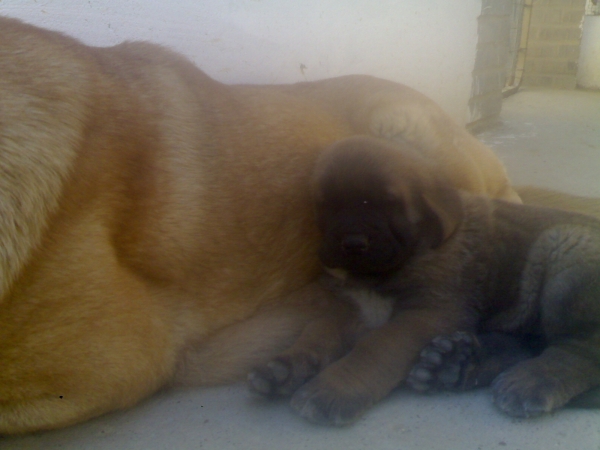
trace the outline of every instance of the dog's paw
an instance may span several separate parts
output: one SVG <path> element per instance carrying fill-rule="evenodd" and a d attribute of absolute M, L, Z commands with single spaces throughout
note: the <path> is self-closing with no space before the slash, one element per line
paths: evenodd
<path fill-rule="evenodd" d="M 325 425 L 330 425 L 341 426 L 351 424 L 357 420 L 372 406 L 373 400 L 363 395 L 354 395 L 343 392 L 316 377 L 315 379 L 306 384 L 296 391 L 291 399 L 291 407 L 303 417 L 313 423 Z"/>
<path fill-rule="evenodd" d="M 440 128 L 434 124 L 433 117 L 438 115 L 437 109 L 430 105 L 426 105 L 419 102 L 401 102 L 387 104 L 376 109 L 372 113 L 370 128 L 371 133 L 376 136 L 391 140 L 416 143 L 425 150 L 437 148 L 441 144 L 437 136 Z"/>
<path fill-rule="evenodd" d="M 566 403 L 561 387 L 561 383 L 556 379 L 531 372 L 528 368 L 529 364 L 521 364 L 499 375 L 492 384 L 493 401 L 499 409 L 511 416 L 521 418 L 534 417 L 550 412 Z"/>
<path fill-rule="evenodd" d="M 421 351 L 419 359 L 410 372 L 406 380 L 406 384 L 413 389 L 420 392 L 430 392 L 442 390 L 463 389 L 466 376 L 476 359 L 478 344 L 476 338 L 468 332 L 456 332 L 449 335 L 444 335 L 434 338 L 430 344 Z"/>
<path fill-rule="evenodd" d="M 248 375 L 248 385 L 251 391 L 267 397 L 274 396 L 288 396 L 292 394 L 307 381 L 315 376 L 319 370 L 319 364 L 317 359 L 306 353 L 296 353 L 292 355 L 282 355 L 267 363 L 265 366 L 257 368 Z"/>

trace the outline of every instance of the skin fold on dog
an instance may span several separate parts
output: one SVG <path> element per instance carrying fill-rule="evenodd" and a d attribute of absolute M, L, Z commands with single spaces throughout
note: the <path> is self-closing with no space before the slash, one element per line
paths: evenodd
<path fill-rule="evenodd" d="M 447 116 L 435 103 L 407 86 L 367 76 L 353 76 L 282 86 L 227 86 L 213 80 L 180 55 L 150 43 L 131 42 L 108 48 L 88 47 L 69 37 L 7 18 L 0 20 L 0 434 L 26 432 L 67 426 L 116 409 L 129 407 L 164 386 L 215 384 L 243 379 L 251 368 L 265 363 L 294 342 L 306 325 L 317 328 L 322 316 L 344 317 L 346 306 L 316 282 L 321 271 L 317 253 L 320 240 L 309 185 L 317 157 L 330 143 L 357 134 L 370 134 L 415 145 L 457 186 L 469 191 L 519 201 L 494 153 Z"/>
<path fill-rule="evenodd" d="M 315 170 L 314 192 L 318 223 L 323 235 L 319 256 L 330 275 L 322 281 L 342 301 L 355 307 L 343 324 L 318 324 L 320 335 L 302 336 L 298 344 L 249 375 L 250 388 L 264 395 L 291 395 L 291 406 L 310 421 L 339 425 L 351 423 L 409 377 L 413 384 L 443 381 L 422 360 L 444 368 L 443 354 L 448 344 L 436 336 L 452 336 L 454 349 L 473 346 L 466 333 L 500 337 L 513 361 L 504 360 L 504 372 L 493 381 L 495 405 L 512 416 L 532 416 L 555 410 L 600 383 L 600 221 L 592 217 L 554 209 L 511 203 L 458 191 L 410 144 L 390 143 L 371 137 L 354 137 L 338 142 L 321 154 Z M 516 354 L 520 344 L 510 344 L 505 338 L 512 335 L 514 339 L 526 338 L 532 344 L 525 355 Z M 427 373 L 410 371 L 417 361 Z M 434 346 L 435 355 L 420 353 Z M 500 348 L 490 340 L 486 348 Z M 542 191 L 527 190 L 533 197 Z"/>

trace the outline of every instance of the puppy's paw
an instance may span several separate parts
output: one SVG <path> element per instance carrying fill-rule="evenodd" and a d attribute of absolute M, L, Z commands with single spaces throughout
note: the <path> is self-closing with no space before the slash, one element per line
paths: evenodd
<path fill-rule="evenodd" d="M 283 355 L 276 358 L 265 365 L 254 370 L 248 375 L 248 383 L 250 390 L 261 395 L 269 397 L 274 396 L 288 396 L 292 394 L 307 381 L 315 376 L 319 370 L 319 361 L 308 353 L 294 353 L 296 354 Z"/>
<path fill-rule="evenodd" d="M 357 420 L 371 407 L 373 403 L 372 399 L 363 395 L 353 395 L 342 391 L 318 378 L 316 378 L 303 386 L 295 392 L 291 399 L 291 406 L 295 410 L 303 417 L 313 423 L 325 425 L 330 425 L 341 426 L 351 424 Z"/>
<path fill-rule="evenodd" d="M 437 115 L 437 109 L 432 106 L 423 104 L 420 102 L 412 102 L 410 103 L 403 102 L 399 103 L 393 103 L 382 106 L 373 111 L 370 126 L 370 130 L 372 134 L 389 140 L 396 140 L 402 142 L 406 141 L 418 144 L 426 149 L 430 149 L 437 148 L 440 144 L 439 139 L 437 137 L 438 128 L 432 122 L 432 117 Z"/>
<path fill-rule="evenodd" d="M 497 407 L 510 416 L 522 418 L 533 417 L 550 412 L 566 403 L 567 399 L 565 397 L 559 381 L 530 370 L 531 364 L 521 364 L 499 375 L 492 384 L 493 400 Z"/>
<path fill-rule="evenodd" d="M 478 343 L 474 335 L 464 332 L 456 332 L 449 335 L 444 335 L 434 338 L 430 344 L 421 351 L 420 358 L 409 374 L 406 380 L 407 385 L 418 392 L 431 392 L 441 390 L 466 389 L 465 382 L 468 373 L 477 360 Z"/>

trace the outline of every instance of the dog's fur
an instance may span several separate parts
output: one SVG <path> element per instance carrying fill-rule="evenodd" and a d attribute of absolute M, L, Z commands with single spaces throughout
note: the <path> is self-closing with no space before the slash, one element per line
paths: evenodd
<path fill-rule="evenodd" d="M 515 189 L 524 204 L 559 209 L 582 214 L 590 215 L 600 219 L 600 198 L 590 197 L 586 197 L 564 193 L 546 188 L 542 188 L 534 186 L 518 186 Z"/>
<path fill-rule="evenodd" d="M 522 334 L 515 334 L 493 331 L 489 332 L 483 331 L 478 334 L 462 330 L 450 334 L 437 336 L 421 353 L 418 361 L 411 371 L 407 379 L 407 384 L 416 390 L 422 392 L 435 392 L 441 390 L 456 390 L 460 391 L 489 386 L 493 383 L 499 375 L 518 363 L 540 355 L 547 344 L 538 335 Z M 516 187 L 519 195 L 525 204 L 556 208 L 593 216 L 600 219 L 600 198 L 583 197 L 532 186 Z M 595 388 L 571 399 L 566 406 L 592 408 L 600 408 L 600 388 Z"/>
<path fill-rule="evenodd" d="M 600 384 L 600 221 L 592 217 L 558 210 L 515 204 L 458 191 L 410 145 L 386 142 L 370 137 L 354 137 L 337 143 L 321 155 L 315 171 L 315 198 L 318 222 L 324 238 L 319 256 L 332 277 L 325 281 L 342 298 L 356 306 L 358 314 L 339 327 L 321 325 L 322 335 L 310 337 L 250 376 L 251 388 L 265 394 L 292 394 L 292 406 L 311 421 L 343 425 L 353 421 L 407 378 L 422 349 L 436 336 L 464 330 L 474 333 L 491 332 L 533 338 L 544 348 L 538 357 L 512 361 L 494 383 L 495 402 L 503 411 L 515 416 L 530 416 L 558 409 L 574 397 Z"/>
<path fill-rule="evenodd" d="M 214 81 L 182 57 L 156 45 L 128 42 L 111 48 L 90 48 L 69 37 L 0 17 L 0 435 L 61 427 L 119 408 L 129 407 L 161 387 L 172 383 L 205 384 L 236 380 L 292 343 L 305 324 L 333 308 L 342 310 L 315 281 L 321 269 L 316 253 L 320 242 L 308 185 L 317 155 L 333 141 L 362 132 L 413 143 L 445 173 L 457 187 L 517 201 L 502 165 L 491 151 L 448 117 L 433 101 L 403 85 L 362 75 L 284 86 L 227 86 Z"/>

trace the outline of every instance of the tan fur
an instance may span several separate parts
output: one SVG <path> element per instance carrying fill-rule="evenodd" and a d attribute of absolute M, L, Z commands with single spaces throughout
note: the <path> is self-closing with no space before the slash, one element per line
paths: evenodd
<path fill-rule="evenodd" d="M 568 211 L 590 215 L 600 219 L 600 198 L 586 197 L 569 194 L 550 189 L 531 186 L 520 186 L 515 189 L 525 204 L 562 209 Z"/>
<path fill-rule="evenodd" d="M 316 254 L 319 238 L 308 187 L 314 161 L 322 149 L 338 139 L 360 132 L 417 143 L 424 154 L 439 161 L 459 188 L 515 200 L 502 165 L 489 150 L 451 120 L 432 101 L 405 86 L 370 77 L 357 76 L 286 86 L 225 86 L 209 78 L 181 56 L 149 43 L 127 43 L 111 48 L 89 48 L 70 38 L 0 17 L 0 344 L 0 433 L 18 433 L 66 426 L 118 408 L 129 407 L 168 383 L 217 383 L 239 379 L 253 366 L 263 362 L 294 340 L 306 323 L 330 309 L 330 296 L 313 283 L 320 269 Z"/>

